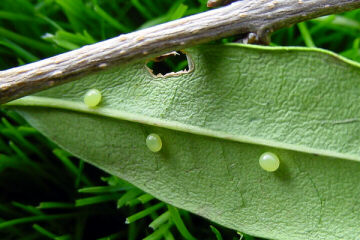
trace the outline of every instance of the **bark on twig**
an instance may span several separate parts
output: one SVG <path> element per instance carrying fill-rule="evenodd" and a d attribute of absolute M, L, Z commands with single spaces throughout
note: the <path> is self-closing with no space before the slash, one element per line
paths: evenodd
<path fill-rule="evenodd" d="M 0 72 L 0 103 L 4 103 L 17 98 L 43 90 L 76 79 L 80 76 L 89 72 L 99 70 L 117 64 L 128 62 L 133 60 L 156 55 L 175 50 L 182 49 L 197 44 L 220 38 L 242 33 L 254 32 L 261 36 L 268 34 L 276 30 L 295 23 L 321 16 L 355 9 L 360 7 L 360 0 L 242 0 L 227 6 L 156 26 L 127 34 L 108 40 L 91 45 L 37 62 Z"/>

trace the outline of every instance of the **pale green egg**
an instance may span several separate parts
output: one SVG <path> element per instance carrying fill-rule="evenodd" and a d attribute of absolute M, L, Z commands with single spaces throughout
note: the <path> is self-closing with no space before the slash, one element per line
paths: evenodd
<path fill-rule="evenodd" d="M 84 98 L 84 102 L 87 106 L 91 107 L 95 107 L 96 106 L 101 102 L 102 96 L 100 91 L 96 89 L 91 89 L 85 94 Z"/>
<path fill-rule="evenodd" d="M 152 133 L 148 135 L 146 139 L 146 144 L 149 150 L 153 152 L 159 152 L 161 150 L 162 146 L 162 141 L 159 135 L 154 133 Z"/>
<path fill-rule="evenodd" d="M 269 152 L 266 152 L 262 154 L 259 159 L 259 163 L 262 169 L 263 168 L 265 171 L 272 172 L 276 171 L 279 167 L 280 165 L 280 161 L 277 155 L 273 153 Z"/>

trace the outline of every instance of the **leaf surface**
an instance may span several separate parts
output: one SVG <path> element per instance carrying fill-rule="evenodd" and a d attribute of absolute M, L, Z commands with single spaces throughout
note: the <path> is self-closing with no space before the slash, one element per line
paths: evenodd
<path fill-rule="evenodd" d="M 185 74 L 160 78 L 152 76 L 145 67 L 145 60 L 90 74 L 78 80 L 11 103 L 31 124 L 68 151 L 101 168 L 130 182 L 153 195 L 175 206 L 188 210 L 231 228 L 253 235 L 276 239 L 356 239 L 360 234 L 360 187 L 358 183 L 360 174 L 360 115 L 360 69 L 358 64 L 345 60 L 334 54 L 321 50 L 298 48 L 277 48 L 236 45 L 204 46 L 185 50 L 193 63 L 191 71 Z M 281 162 L 279 170 L 273 173 L 266 172 L 260 168 L 258 161 L 261 154 L 269 151 L 278 155 Z M 86 90 L 93 88 L 99 89 L 104 98 L 99 108 L 91 109 L 81 102 Z M 149 133 L 156 133 L 162 137 L 163 147 L 159 153 L 153 153 L 146 148 L 145 139 Z"/>

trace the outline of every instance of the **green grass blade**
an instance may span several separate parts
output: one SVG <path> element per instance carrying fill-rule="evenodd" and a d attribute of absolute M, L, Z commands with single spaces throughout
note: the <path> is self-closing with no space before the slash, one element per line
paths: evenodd
<path fill-rule="evenodd" d="M 317 30 L 317 31 L 322 29 L 320 28 L 327 28 L 340 27 L 344 28 L 348 30 L 354 30 L 359 31 L 360 29 L 360 22 L 354 19 L 350 19 L 344 16 L 330 15 L 331 16 L 326 16 L 318 18 L 311 20 L 311 22 L 316 22 L 320 24 L 317 24 L 315 29 Z M 316 33 L 316 31 L 312 29 L 311 29 L 310 33 L 312 34 Z"/>
<path fill-rule="evenodd" d="M 155 198 L 151 195 L 146 193 L 147 194 L 144 194 L 138 197 L 138 200 L 143 204 L 144 204 L 154 199 Z"/>
<path fill-rule="evenodd" d="M 237 232 L 240 237 L 241 240 L 257 240 L 255 238 L 249 235 L 239 232 Z"/>
<path fill-rule="evenodd" d="M 174 236 L 173 235 L 170 231 L 166 231 L 164 234 L 164 239 L 167 240 L 175 240 Z"/>
<path fill-rule="evenodd" d="M 96 42 L 89 34 L 85 32 L 87 34 L 85 35 L 78 33 L 74 34 L 63 30 L 59 30 L 58 32 L 57 30 L 55 37 L 54 35 L 54 40 L 59 41 L 66 41 L 75 45 L 81 46 L 95 43 Z"/>
<path fill-rule="evenodd" d="M 44 15 L 40 14 L 42 13 L 37 13 L 37 15 L 41 20 L 42 18 L 44 22 L 46 22 L 50 25 L 57 30 L 64 30 L 57 22 Z"/>
<path fill-rule="evenodd" d="M 121 197 L 117 202 L 117 208 L 121 208 L 123 206 L 129 201 L 135 198 L 142 193 L 142 191 L 138 189 L 132 189 L 128 191 L 123 195 Z"/>
<path fill-rule="evenodd" d="M 2 118 L 2 122 L 9 131 L 11 134 L 14 140 L 14 141 L 18 142 L 21 146 L 32 152 L 37 154 L 41 159 L 46 159 L 46 157 L 37 147 L 32 144 L 20 134 L 17 130 L 6 118 Z"/>
<path fill-rule="evenodd" d="M 57 237 L 57 236 L 44 228 L 37 224 L 33 224 L 33 226 L 32 226 L 36 231 L 49 238 L 54 239 Z"/>
<path fill-rule="evenodd" d="M 298 23 L 298 26 L 304 41 L 307 47 L 316 47 L 316 46 L 313 41 L 305 22 L 300 22 L 302 23 Z"/>
<path fill-rule="evenodd" d="M 6 154 L 11 154 L 12 152 L 8 147 L 4 140 L 0 137 L 0 151 L 2 154 L 2 155 L 0 155 L 1 156 L 5 156 L 3 154 L 5 153 Z"/>
<path fill-rule="evenodd" d="M 82 215 L 84 216 L 78 216 L 77 218 L 74 237 L 73 240 L 80 240 L 84 238 L 83 236 L 84 236 L 86 229 L 88 217 L 87 215 Z"/>
<path fill-rule="evenodd" d="M 114 192 L 126 191 L 129 190 L 134 189 L 134 187 L 112 186 L 93 186 L 95 187 L 90 187 L 82 188 L 77 191 L 80 193 L 87 193 L 98 194 Z"/>
<path fill-rule="evenodd" d="M 136 9 L 141 13 L 141 15 L 147 19 L 152 19 L 153 17 L 151 13 L 138 1 L 140 0 L 131 0 L 131 2 Z"/>
<path fill-rule="evenodd" d="M 10 141 L 9 144 L 10 148 L 17 154 L 17 156 L 25 162 L 28 163 L 32 162 L 31 161 L 28 157 L 27 154 L 26 154 L 17 146 L 16 145 L 14 142 Z"/>
<path fill-rule="evenodd" d="M 25 136 L 35 135 L 39 135 L 39 132 L 35 129 L 31 127 L 27 126 L 19 126 L 17 129 L 22 136 L 27 137 Z"/>
<path fill-rule="evenodd" d="M 55 149 L 54 148 L 53 153 L 69 170 L 71 172 L 75 175 L 79 174 L 78 173 L 78 169 L 77 168 L 68 157 L 69 155 L 68 153 L 60 149 Z"/>
<path fill-rule="evenodd" d="M 31 214 L 38 215 L 44 215 L 44 213 L 35 207 L 30 205 L 26 205 L 16 202 L 12 202 L 12 205 L 21 209 Z"/>
<path fill-rule="evenodd" d="M 1 41 L 0 39 L 0 45 L 2 45 L 12 50 L 19 56 L 24 59 L 28 62 L 34 62 L 39 60 L 40 59 L 28 51 L 16 44 L 8 40 L 5 40 Z"/>
<path fill-rule="evenodd" d="M 41 37 L 45 40 L 55 44 L 60 47 L 67 50 L 72 50 L 76 49 L 80 47 L 80 45 L 78 45 L 67 40 L 62 39 L 55 35 L 46 33 L 44 36 Z"/>
<path fill-rule="evenodd" d="M 132 30 L 126 26 L 122 24 L 118 21 L 105 12 L 100 6 L 96 5 L 95 4 L 94 9 L 95 11 L 103 20 L 116 29 L 124 33 L 130 32 Z"/>
<path fill-rule="evenodd" d="M 60 149 L 55 149 L 54 148 L 53 153 L 64 165 L 76 178 L 75 182 L 75 186 L 78 186 L 78 181 L 82 180 L 86 185 L 90 185 L 90 180 L 85 176 L 84 175 L 81 179 L 81 170 L 76 167 L 76 166 L 69 158 L 70 155 L 66 152 Z"/>
<path fill-rule="evenodd" d="M 184 4 L 181 3 L 170 15 L 169 18 L 170 21 L 178 19 L 184 16 L 188 8 L 188 6 Z M 182 0 L 181 2 L 183 2 Z"/>
<path fill-rule="evenodd" d="M 57 208 L 55 209 L 62 208 L 72 208 L 76 206 L 72 203 L 62 202 L 40 202 L 38 206 L 36 207 L 39 209 L 52 209 Z"/>
<path fill-rule="evenodd" d="M 111 235 L 104 237 L 96 239 L 98 240 L 114 240 L 123 239 L 122 236 L 123 238 L 123 234 L 121 233 L 114 233 L 116 234 L 111 234 Z"/>
<path fill-rule="evenodd" d="M 311 22 L 315 22 L 318 24 L 316 24 L 310 29 L 309 33 L 312 35 L 313 35 L 319 32 L 319 31 L 323 31 L 324 29 L 325 28 L 334 21 L 335 17 L 335 15 L 332 15 L 323 17 L 320 18 L 312 19 Z"/>
<path fill-rule="evenodd" d="M 196 240 L 196 238 L 191 235 L 191 234 L 186 227 L 180 216 L 178 209 L 170 205 L 167 205 L 167 206 L 169 210 L 171 219 L 174 223 L 178 230 L 181 234 L 186 240 Z"/>
<path fill-rule="evenodd" d="M 133 200 L 127 202 L 126 205 L 130 206 L 134 206 L 141 203 L 142 204 L 144 204 L 152 200 L 153 199 L 155 198 L 149 194 L 144 194 L 135 199 L 131 199 Z"/>
<path fill-rule="evenodd" d="M 38 50 L 44 53 L 48 53 L 53 54 L 58 53 L 60 52 L 54 49 L 53 49 L 51 45 L 47 44 L 37 40 L 18 34 L 4 28 L 0 27 L 0 36 L 7 38 L 22 45 Z"/>
<path fill-rule="evenodd" d="M 85 7 L 84 6 L 81 1 L 77 0 L 56 0 L 55 2 L 61 7 L 67 18 L 70 23 L 70 24 L 74 31 L 81 32 L 83 28 L 84 29 L 87 28 L 83 25 L 90 19 L 86 19 Z"/>
<path fill-rule="evenodd" d="M 128 224 L 132 223 L 147 216 L 156 211 L 165 206 L 165 204 L 161 202 L 153 206 L 149 207 L 142 211 L 136 213 L 126 218 L 126 219 L 125 223 Z"/>
<path fill-rule="evenodd" d="M 169 221 L 170 216 L 170 212 L 168 211 L 166 211 L 166 212 L 162 214 L 151 222 L 148 226 L 154 230 L 158 228 L 166 222 Z"/>
<path fill-rule="evenodd" d="M 136 240 L 138 233 L 137 229 L 137 225 L 133 223 L 134 224 L 129 224 L 127 238 L 127 240 Z"/>
<path fill-rule="evenodd" d="M 157 25 L 165 22 L 168 21 L 168 16 L 166 15 L 164 15 L 159 17 L 148 21 L 144 24 L 139 27 L 138 30 L 144 29 L 149 27 Z"/>
<path fill-rule="evenodd" d="M 72 240 L 71 236 L 69 235 L 65 235 L 57 237 L 53 240 Z"/>
<path fill-rule="evenodd" d="M 172 225 L 170 223 L 162 226 L 157 230 L 153 233 L 149 235 L 145 238 L 142 240 L 157 240 L 162 238 L 169 230 L 169 229 Z"/>
<path fill-rule="evenodd" d="M 210 225 L 210 227 L 212 231 L 215 235 L 216 236 L 216 240 L 223 240 L 222 236 L 218 229 L 217 230 L 214 226 Z"/>
<path fill-rule="evenodd" d="M 78 207 L 84 206 L 97 204 L 106 202 L 111 201 L 117 200 L 122 194 L 110 194 L 106 195 L 103 195 L 91 197 L 81 199 L 77 199 L 75 203 L 75 206 Z"/>
<path fill-rule="evenodd" d="M 0 223 L 0 229 L 2 229 L 16 225 L 21 224 L 34 222 L 43 221 L 50 221 L 60 219 L 72 218 L 78 215 L 76 214 L 72 213 L 70 214 L 66 214 L 50 215 L 46 215 L 27 217 L 10 220 Z"/>
<path fill-rule="evenodd" d="M 24 14 L 11 12 L 7 11 L 1 11 L 0 9 L 0 19 L 4 19 L 9 20 L 16 22 L 21 21 L 30 22 L 41 23 L 42 21 L 38 19 L 33 17 L 34 16 L 29 16 Z"/>
<path fill-rule="evenodd" d="M 76 177 L 75 184 L 75 188 L 78 188 L 80 184 L 81 180 L 84 180 L 85 184 L 88 185 L 92 185 L 92 183 L 87 179 L 86 175 L 83 175 L 84 165 L 84 161 L 80 159 L 79 161 L 78 170 Z"/>

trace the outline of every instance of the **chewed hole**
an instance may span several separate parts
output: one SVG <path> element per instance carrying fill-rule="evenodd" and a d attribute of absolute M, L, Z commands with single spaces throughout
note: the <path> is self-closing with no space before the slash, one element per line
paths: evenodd
<path fill-rule="evenodd" d="M 176 76 L 187 73 L 193 70 L 193 65 L 191 60 L 190 57 L 180 51 L 175 51 L 157 57 L 147 62 L 146 65 L 147 70 L 154 76 L 157 77 L 161 77 Z"/>

